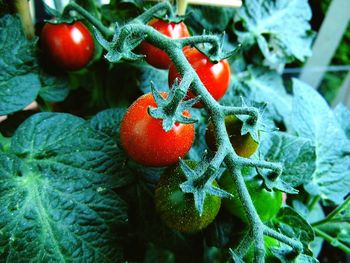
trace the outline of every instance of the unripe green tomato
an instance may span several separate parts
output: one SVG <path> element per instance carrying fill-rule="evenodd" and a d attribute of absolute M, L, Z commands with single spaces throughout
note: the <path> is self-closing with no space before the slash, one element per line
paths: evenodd
<path fill-rule="evenodd" d="M 162 176 L 155 191 L 155 200 L 156 210 L 165 224 L 169 227 L 178 231 L 186 233 L 194 233 L 208 226 L 215 218 L 219 211 L 221 204 L 221 198 L 216 196 L 208 195 L 205 197 L 203 213 L 201 217 L 195 207 L 193 194 L 185 193 L 181 191 L 180 184 L 185 182 L 186 178 L 179 165 L 176 166 L 168 168 Z M 186 163 L 192 168 L 196 167 L 197 163 L 193 161 L 187 161 Z M 213 185 L 218 186 L 217 182 L 213 180 Z"/>
<path fill-rule="evenodd" d="M 233 115 L 229 115 L 225 117 L 225 123 L 226 129 L 230 138 L 230 141 L 235 151 L 239 156 L 247 158 L 254 154 L 257 149 L 259 144 L 255 141 L 249 133 L 245 134 L 246 135 L 241 135 L 241 130 L 243 123 L 240 119 Z M 210 122 L 207 129 L 206 136 L 206 142 L 208 146 L 211 150 L 215 151 L 217 150 L 217 146 L 215 133 L 213 124 L 214 123 Z"/>
<path fill-rule="evenodd" d="M 263 186 L 263 182 L 260 178 L 259 180 L 254 179 L 246 181 L 246 185 L 254 205 L 261 220 L 264 222 L 271 220 L 278 212 L 282 205 L 282 192 L 278 191 L 269 191 Z M 223 203 L 225 208 L 232 214 L 239 218 L 244 222 L 247 222 L 248 220 L 245 214 L 244 209 L 239 199 L 235 184 L 232 176 L 228 170 L 226 170 L 220 179 L 219 183 L 221 188 L 232 194 L 234 196 L 230 199 L 223 199 Z"/>
<path fill-rule="evenodd" d="M 281 243 L 277 240 L 273 238 L 268 236 L 264 236 L 264 244 L 266 253 L 265 256 L 265 262 L 268 263 L 272 263 L 279 262 L 278 259 L 275 258 L 272 253 L 271 250 L 272 247 L 278 247 L 280 244 Z M 251 246 L 244 258 L 244 262 L 249 263 L 253 263 L 254 261 L 254 246 Z"/>

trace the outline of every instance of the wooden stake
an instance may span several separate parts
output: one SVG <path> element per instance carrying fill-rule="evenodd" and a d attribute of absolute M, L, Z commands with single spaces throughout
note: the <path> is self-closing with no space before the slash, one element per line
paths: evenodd
<path fill-rule="evenodd" d="M 194 5 L 205 5 L 223 7 L 227 7 L 238 8 L 242 6 L 242 0 L 186 0 L 187 4 Z M 148 1 L 159 2 L 162 0 L 145 0 Z M 178 2 L 182 2 L 179 0 L 178 0 Z"/>
<path fill-rule="evenodd" d="M 188 0 L 177 0 L 177 12 L 176 10 L 177 15 L 182 16 L 184 16 L 186 13 L 187 6 L 188 4 Z"/>
<path fill-rule="evenodd" d="M 15 0 L 14 2 L 14 6 L 20 17 L 24 33 L 28 39 L 32 39 L 33 38 L 35 34 L 34 27 L 31 16 L 29 4 L 27 0 Z"/>

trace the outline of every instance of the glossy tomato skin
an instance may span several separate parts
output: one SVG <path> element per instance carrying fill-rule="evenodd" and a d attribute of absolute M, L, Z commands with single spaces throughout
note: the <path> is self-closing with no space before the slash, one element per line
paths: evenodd
<path fill-rule="evenodd" d="M 169 56 L 165 52 L 149 43 L 147 41 L 143 41 L 140 45 L 139 50 L 141 54 L 145 55 L 145 58 L 148 63 L 153 66 L 160 69 L 168 69 L 171 63 Z M 149 22 L 149 25 L 161 33 L 172 39 L 176 39 L 183 38 L 191 36 L 190 35 L 186 26 L 183 22 L 178 23 L 168 22 L 158 19 L 154 19 Z"/>
<path fill-rule="evenodd" d="M 193 124 L 186 124 L 176 123 L 170 131 L 166 132 L 163 129 L 161 119 L 155 119 L 148 114 L 147 107 L 157 107 L 156 103 L 151 93 L 148 93 L 137 99 L 128 109 L 121 123 L 120 130 L 120 140 L 122 146 L 130 158 L 141 164 L 148 166 L 158 166 L 158 167 L 171 165 L 177 163 L 180 157 L 184 157 L 191 147 L 194 141 L 195 129 Z M 161 94 L 166 97 L 166 92 Z M 183 113 L 189 115 L 188 112 Z"/>
<path fill-rule="evenodd" d="M 207 195 L 204 202 L 204 208 L 202 216 L 200 216 L 195 207 L 193 194 L 184 193 L 181 191 L 180 184 L 184 182 L 186 178 L 181 169 L 180 166 L 175 166 L 167 169 L 163 175 L 162 175 L 155 191 L 155 200 L 156 210 L 163 222 L 169 227 L 180 232 L 189 233 L 197 232 L 206 227 L 214 220 L 219 211 L 221 204 L 221 200 L 218 196 Z M 197 164 L 193 161 L 187 161 L 187 163 L 191 168 L 195 168 Z M 212 185 L 218 186 L 215 180 Z"/>
<path fill-rule="evenodd" d="M 195 48 L 188 48 L 184 50 L 184 54 L 191 65 L 198 75 L 200 79 L 208 91 L 215 100 L 218 100 L 223 97 L 227 90 L 229 86 L 231 74 L 230 66 L 226 59 L 222 60 L 215 64 L 210 61 L 208 57 L 203 54 Z M 171 64 L 169 69 L 168 82 L 171 88 L 176 78 L 181 80 L 181 76 L 178 72 L 174 64 Z M 195 97 L 193 93 L 190 90 L 187 95 L 188 99 Z M 194 107 L 202 107 L 201 103 L 197 103 Z"/>
<path fill-rule="evenodd" d="M 244 135 L 241 135 L 241 130 L 243 122 L 233 115 L 229 115 L 225 117 L 225 125 L 232 145 L 235 151 L 239 156 L 248 158 L 255 153 L 259 145 L 257 142 L 255 142 L 251 135 L 248 133 Z M 206 142 L 208 146 L 211 150 L 216 151 L 217 149 L 215 133 L 213 124 L 210 122 L 208 126 L 205 138 L 206 138 Z"/>
<path fill-rule="evenodd" d="M 51 24 L 49 23 L 45 24 L 42 30 L 40 40 L 45 57 L 47 55 L 55 64 L 65 70 L 70 71 L 78 70 L 86 66 L 92 58 L 94 51 L 94 41 L 90 32 L 82 22 L 77 21 L 71 24 L 66 23 L 58 24 Z"/>
<path fill-rule="evenodd" d="M 254 205 L 261 220 L 264 222 L 268 221 L 275 217 L 282 205 L 282 193 L 279 191 L 269 191 L 264 188 L 262 180 L 256 178 L 246 181 L 246 184 Z M 241 219 L 242 221 L 247 223 L 247 218 L 245 214 L 244 209 L 238 197 L 238 194 L 234 183 L 233 178 L 229 171 L 227 169 L 224 173 L 220 179 L 219 182 L 220 187 L 228 192 L 230 192 L 234 197 L 230 199 L 224 199 L 223 202 L 225 208 L 233 215 Z"/>

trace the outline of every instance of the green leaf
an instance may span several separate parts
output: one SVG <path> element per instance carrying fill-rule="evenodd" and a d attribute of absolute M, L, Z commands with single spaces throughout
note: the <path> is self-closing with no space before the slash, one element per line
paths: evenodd
<path fill-rule="evenodd" d="M 334 109 L 334 113 L 337 120 L 344 131 L 348 139 L 350 139 L 350 121 L 349 123 L 350 117 L 350 111 L 347 107 L 342 104 L 338 104 L 336 108 Z"/>
<path fill-rule="evenodd" d="M 28 41 L 24 35 L 19 18 L 16 16 L 6 15 L 0 19 L 0 115 L 5 115 L 22 109 L 33 101 L 36 97 L 40 87 L 40 82 L 38 76 L 33 71 L 37 66 L 35 56 L 35 41 Z"/>
<path fill-rule="evenodd" d="M 313 174 L 312 179 L 309 183 L 305 185 L 305 189 L 312 195 L 320 195 L 323 200 L 328 200 L 337 204 L 341 203 L 347 194 L 350 187 L 350 142 L 346 137 L 344 132 L 336 120 L 333 113 L 330 109 L 326 102 L 315 90 L 294 78 L 293 83 L 294 98 L 293 100 L 292 121 L 293 127 L 299 136 L 309 139 L 315 147 L 316 153 L 316 169 Z"/>
<path fill-rule="evenodd" d="M 235 9 L 231 8 L 227 8 L 210 6 L 189 6 L 186 19 L 186 23 L 192 28 L 196 29 L 197 33 L 202 33 L 203 29 L 212 32 L 217 31 L 221 32 L 225 30 L 228 25 L 233 19 L 235 13 Z"/>
<path fill-rule="evenodd" d="M 108 109 L 103 111 L 99 113 L 94 117 L 92 118 L 90 122 L 92 127 L 97 131 L 98 131 L 102 132 L 111 137 L 115 138 L 119 140 L 119 130 L 120 124 L 126 112 L 126 108 L 116 108 L 112 109 Z"/>
<path fill-rule="evenodd" d="M 279 120 L 284 119 L 286 123 L 290 117 L 291 109 L 292 106 L 291 101 L 291 96 L 287 94 L 287 93 L 284 87 L 282 78 L 277 72 L 269 70 L 263 67 L 249 67 L 247 71 L 242 74 L 233 74 L 232 76 L 234 85 L 233 87 L 238 95 L 243 95 L 246 99 L 258 102 L 262 102 L 267 104 L 267 108 L 273 115 L 275 119 Z"/>
<path fill-rule="evenodd" d="M 41 87 L 39 91 L 39 94 L 45 101 L 50 102 L 60 102 L 64 100 L 68 95 L 69 91 L 68 82 L 67 76 L 57 76 L 49 75 L 43 72 L 40 74 L 41 86 Z"/>
<path fill-rule="evenodd" d="M 312 14 L 307 0 L 280 0 L 272 1 L 246 0 L 242 8 L 238 9 L 235 18 L 235 23 L 243 25 L 243 30 L 235 28 L 235 32 L 238 36 L 238 40 L 243 44 L 250 45 L 257 43 L 268 64 L 276 67 L 279 64 L 284 64 L 293 61 L 295 58 L 301 61 L 305 61 L 305 59 L 311 55 L 311 45 L 313 38 L 313 34 L 309 22 Z"/>
<path fill-rule="evenodd" d="M 273 162 L 279 162 L 283 164 L 283 171 L 280 177 L 282 180 L 294 187 L 310 182 L 311 179 L 316 168 L 315 165 L 316 158 L 315 151 L 315 147 L 312 145 L 310 140 L 285 133 L 279 132 L 272 133 L 266 133 L 261 142 L 259 149 L 260 152 L 266 161 Z"/>
<path fill-rule="evenodd" d="M 110 188 L 108 184 L 111 176 L 114 172 L 112 154 L 115 150 L 115 146 L 110 139 L 96 132 L 83 120 L 68 114 L 40 113 L 29 118 L 18 128 L 12 139 L 10 153 L 0 155 L 0 190 L 2 194 L 0 198 L 2 205 L 0 209 L 0 256 L 8 262 L 24 262 L 28 259 L 44 262 L 63 262 L 67 261 L 84 262 L 114 262 L 122 260 L 120 241 L 120 235 L 115 230 L 126 222 L 126 207 L 124 203 Z"/>
<path fill-rule="evenodd" d="M 155 87 L 156 87 L 158 91 L 164 91 L 168 92 L 169 91 L 168 78 L 168 72 L 166 71 L 157 69 L 153 67 L 147 66 L 138 66 L 140 67 L 135 67 L 136 72 L 135 73 L 135 77 L 137 78 L 138 84 L 139 89 L 144 93 L 148 93 L 151 92 L 151 82 L 155 83 Z"/>
<path fill-rule="evenodd" d="M 303 254 L 311 256 L 313 254 L 309 248 L 309 244 L 314 240 L 315 235 L 313 230 L 309 223 L 299 214 L 295 210 L 290 207 L 286 206 L 281 208 L 275 219 L 273 220 L 274 228 L 279 230 L 283 234 L 289 237 L 300 241 L 303 245 Z M 281 247 L 281 251 L 289 247 L 285 245 Z M 278 252 L 273 254 L 277 256 Z M 289 250 L 290 252 L 290 247 Z"/>

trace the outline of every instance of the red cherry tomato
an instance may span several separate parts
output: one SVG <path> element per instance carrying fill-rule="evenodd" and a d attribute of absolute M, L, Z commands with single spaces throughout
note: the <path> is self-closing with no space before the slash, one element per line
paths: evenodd
<path fill-rule="evenodd" d="M 140 45 L 140 53 L 146 56 L 145 58 L 148 63 L 153 66 L 160 69 L 168 69 L 171 63 L 169 56 L 165 52 L 149 43 L 144 40 Z M 189 37 L 190 35 L 186 26 L 183 22 L 177 23 L 178 24 L 171 22 L 169 23 L 158 19 L 154 19 L 149 22 L 149 25 L 161 33 L 173 39 L 177 39 L 182 38 Z"/>
<path fill-rule="evenodd" d="M 194 48 L 187 48 L 184 53 L 188 61 L 194 69 L 198 75 L 200 79 L 208 91 L 216 101 L 223 97 L 227 90 L 230 82 L 230 77 L 231 73 L 229 64 L 226 59 L 222 60 L 215 64 L 210 62 L 209 58 Z M 169 71 L 168 80 L 169 85 L 171 88 L 176 78 L 181 79 L 181 76 L 178 72 L 174 64 L 171 64 Z M 193 93 L 190 90 L 187 95 L 187 99 L 195 97 Z M 197 103 L 194 107 L 202 107 L 201 103 Z"/>
<path fill-rule="evenodd" d="M 40 40 L 44 51 L 55 64 L 65 70 L 71 71 L 80 69 L 87 65 L 92 58 L 94 50 L 94 41 L 90 32 L 82 22 L 77 21 L 71 24 L 64 23 L 60 24 L 53 24 L 47 23 L 43 28 Z"/>
<path fill-rule="evenodd" d="M 129 157 L 141 164 L 149 166 L 167 166 L 178 162 L 180 157 L 184 157 L 191 147 L 194 141 L 195 129 L 193 124 L 186 124 L 176 123 L 171 130 L 167 132 L 163 130 L 161 119 L 155 119 L 148 114 L 147 107 L 157 107 L 156 103 L 151 93 L 147 93 L 139 98 L 130 106 L 121 123 L 120 130 L 120 141 L 122 146 L 127 153 Z M 184 112 L 185 116 L 189 116 L 188 112 Z M 162 96 L 167 96 L 167 93 L 162 93 Z"/>

